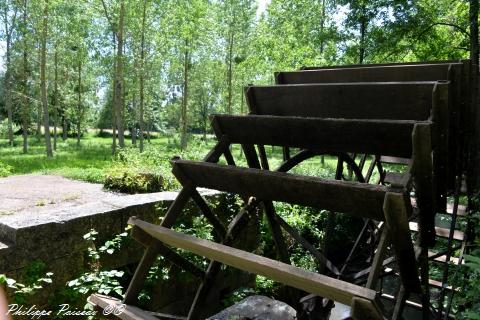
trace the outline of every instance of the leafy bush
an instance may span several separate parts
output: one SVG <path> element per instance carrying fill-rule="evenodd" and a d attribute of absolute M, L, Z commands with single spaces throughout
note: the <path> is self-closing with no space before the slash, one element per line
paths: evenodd
<path fill-rule="evenodd" d="M 124 276 L 124 271 L 114 270 L 101 270 L 100 259 L 100 254 L 104 253 L 111 254 L 120 249 L 123 243 L 127 241 L 129 233 L 125 232 L 118 235 L 111 240 L 108 241 L 97 250 L 93 245 L 88 248 L 88 254 L 90 270 L 81 275 L 79 278 L 69 281 L 66 285 L 82 295 L 86 295 L 90 293 L 98 293 L 106 295 L 110 295 L 114 292 L 119 298 L 123 297 L 123 288 L 120 283 L 120 279 Z M 95 230 L 91 230 L 90 232 L 84 235 L 84 239 L 93 243 L 96 239 L 97 232 Z"/>
<path fill-rule="evenodd" d="M 0 122 L 0 138 L 7 138 L 8 136 L 8 119 L 6 118 L 1 121 Z M 15 132 L 19 130 L 20 128 L 19 126 L 14 123 L 12 125 L 12 131 Z"/>
<path fill-rule="evenodd" d="M 111 168 L 107 173 L 104 183 L 105 188 L 131 194 L 138 193 L 160 192 L 164 190 L 164 179 L 160 174 L 144 169 L 140 169 L 128 166 L 118 165 Z"/>
<path fill-rule="evenodd" d="M 43 285 L 52 283 L 53 272 L 46 272 L 45 274 L 46 264 L 41 261 L 34 261 L 25 268 L 25 276 L 24 283 L 17 282 L 15 279 L 9 278 L 5 274 L 0 274 L 0 285 L 6 285 L 9 290 L 13 290 L 13 302 L 17 304 L 23 304 L 27 303 L 28 296 L 32 296 L 38 291 L 43 288 Z"/>
<path fill-rule="evenodd" d="M 164 177 L 172 174 L 166 172 L 165 164 L 167 161 L 160 163 L 147 151 L 141 154 L 137 150 L 125 149 L 120 151 L 114 160 L 111 168 L 107 170 L 104 182 L 104 187 L 108 189 L 128 193 L 140 193 L 157 192 L 169 189 L 172 184 L 173 177 L 167 178 Z"/>
<path fill-rule="evenodd" d="M 0 161 L 0 177 L 5 177 L 12 174 L 13 168 L 13 167 Z"/>

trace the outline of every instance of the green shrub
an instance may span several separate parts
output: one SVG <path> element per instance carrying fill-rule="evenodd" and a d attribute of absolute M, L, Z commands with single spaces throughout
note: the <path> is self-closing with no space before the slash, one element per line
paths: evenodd
<path fill-rule="evenodd" d="M 148 169 L 140 168 L 136 168 L 125 166 L 115 166 L 107 172 L 104 183 L 105 188 L 131 194 L 138 193 L 160 192 L 164 190 L 164 180 L 162 176 L 156 172 L 150 171 Z"/>
<path fill-rule="evenodd" d="M 144 153 L 140 153 L 134 149 L 126 149 L 122 150 L 118 153 L 113 161 L 112 167 L 106 171 L 104 183 L 104 187 L 111 190 L 115 190 L 128 193 L 140 193 L 157 192 L 166 190 L 170 190 L 178 186 L 175 182 L 175 180 L 170 172 L 170 165 L 168 159 L 164 156 L 160 156 L 154 148 L 147 148 Z"/>
<path fill-rule="evenodd" d="M 13 170 L 13 167 L 0 161 L 0 177 L 5 177 L 11 175 Z"/>

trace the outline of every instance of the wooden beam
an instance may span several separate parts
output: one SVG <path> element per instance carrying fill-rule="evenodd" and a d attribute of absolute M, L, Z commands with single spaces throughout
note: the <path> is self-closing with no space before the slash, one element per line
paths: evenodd
<path fill-rule="evenodd" d="M 129 223 L 139 227 L 157 239 L 168 245 L 186 250 L 191 252 L 245 271 L 264 276 L 287 285 L 345 304 L 350 305 L 355 297 L 360 297 L 370 301 L 375 301 L 377 295 L 375 291 L 315 273 L 277 261 L 263 257 L 237 249 L 187 235 L 180 233 L 136 219 L 130 219 Z"/>
<path fill-rule="evenodd" d="M 399 268 L 402 283 L 406 290 L 409 292 L 421 293 L 421 289 L 417 264 L 408 224 L 408 217 L 410 213 L 408 209 L 409 197 L 398 193 L 387 192 L 385 198 L 384 209 L 387 227 L 389 228 L 391 236 L 391 240 L 395 252 L 397 264 Z"/>
<path fill-rule="evenodd" d="M 371 301 L 363 298 L 358 297 L 354 297 L 351 306 L 351 312 L 350 310 L 351 317 L 355 320 L 362 320 L 366 319 L 377 320 L 383 320 L 384 318 L 382 314 L 378 305 Z"/>
<path fill-rule="evenodd" d="M 218 124 L 215 132 L 218 137 L 227 136 L 230 143 L 284 146 L 314 150 L 322 150 L 326 152 L 348 152 L 389 155 L 395 157 L 410 158 L 412 154 L 412 144 L 411 137 L 415 121 L 326 119 L 252 115 L 246 116 L 215 115 L 211 118 Z"/>
<path fill-rule="evenodd" d="M 299 70 L 312 70 L 333 69 L 352 68 L 365 67 L 369 67 L 392 66 L 405 66 L 410 65 L 414 66 L 419 65 L 432 65 L 443 64 L 460 63 L 464 61 L 469 61 L 467 60 L 460 60 L 456 59 L 454 60 L 443 60 L 427 61 L 405 62 L 395 62 L 383 63 L 361 64 L 347 64 L 343 65 L 323 66 L 302 66 Z"/>
<path fill-rule="evenodd" d="M 449 170 L 456 170 L 448 167 L 449 149 L 449 98 L 448 83 L 440 83 L 440 82 L 435 85 L 433 93 L 432 119 L 435 124 L 434 129 L 434 133 L 432 136 L 432 144 L 434 148 L 434 169 L 437 177 L 435 182 L 437 186 L 437 198 L 436 200 L 437 210 L 445 211 L 446 209 Z"/>
<path fill-rule="evenodd" d="M 242 168 L 176 159 L 172 161 L 174 172 L 180 172 L 197 186 L 233 193 L 248 197 L 253 196 L 263 200 L 279 201 L 315 207 L 337 212 L 340 212 L 377 220 L 384 220 L 383 207 L 384 195 L 390 189 L 384 186 L 365 184 L 355 182 L 326 180 L 316 177 L 304 176 L 247 168 Z"/>
<path fill-rule="evenodd" d="M 276 84 L 295 84 L 318 83 L 366 82 L 426 81 L 450 80 L 448 72 L 450 67 L 461 70 L 462 64 L 458 62 L 454 63 L 436 64 L 406 65 L 389 65 L 385 66 L 379 65 L 364 65 L 357 67 L 351 67 L 327 69 L 309 70 L 282 72 L 277 73 Z"/>
<path fill-rule="evenodd" d="M 249 105 L 252 114 L 287 116 L 327 118 L 364 119 L 415 120 L 423 121 L 430 117 L 432 106 L 432 93 L 436 82 L 387 82 L 383 83 L 346 83 L 324 84 L 308 84 L 273 86 L 253 86 L 248 88 L 251 101 Z"/>
<path fill-rule="evenodd" d="M 435 241 L 435 231 L 434 231 L 436 207 L 436 201 L 440 198 L 436 196 L 436 183 L 434 183 L 433 170 L 432 146 L 431 137 L 431 127 L 420 124 L 415 125 L 412 139 L 414 147 L 413 162 L 413 168 L 417 199 L 416 199 L 419 210 L 420 234 L 420 245 L 423 247 L 430 247 L 434 245 Z"/>

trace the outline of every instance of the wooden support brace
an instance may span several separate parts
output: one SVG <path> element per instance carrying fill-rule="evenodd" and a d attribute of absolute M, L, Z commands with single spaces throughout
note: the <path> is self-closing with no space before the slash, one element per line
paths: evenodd
<path fill-rule="evenodd" d="M 420 214 L 419 219 L 420 245 L 424 247 L 432 247 L 435 242 L 435 205 L 438 200 L 435 196 L 435 185 L 433 179 L 432 153 L 431 134 L 431 127 L 428 125 L 416 124 L 414 128 L 412 137 L 413 143 L 413 167 L 417 198 L 417 203 Z"/>
<path fill-rule="evenodd" d="M 234 267 L 249 272 L 265 276 L 271 279 L 308 292 L 317 294 L 321 296 L 350 306 L 355 297 L 360 297 L 370 301 L 374 301 L 378 298 L 375 291 L 322 275 L 308 271 L 270 259 L 230 247 L 176 232 L 172 230 L 136 219 L 130 219 L 128 223 L 138 226 L 155 238 L 170 246 L 180 248 L 205 257 Z"/>
<path fill-rule="evenodd" d="M 384 318 L 380 309 L 373 301 L 369 300 L 359 297 L 354 297 L 352 300 L 351 309 L 350 313 L 352 318 L 355 320 L 367 320 L 365 319 L 374 320 L 383 320 Z"/>
<path fill-rule="evenodd" d="M 402 283 L 407 291 L 409 292 L 422 293 L 418 273 L 418 269 L 413 246 L 409 229 L 408 220 L 409 212 L 407 212 L 407 204 L 410 198 L 405 195 L 398 193 L 387 192 L 385 196 L 384 209 L 386 224 L 390 231 L 392 244 L 396 255 Z"/>
<path fill-rule="evenodd" d="M 383 264 L 385 255 L 390 241 L 390 232 L 387 226 L 384 226 L 381 237 L 380 236 L 380 241 L 377 247 L 377 250 L 374 257 L 367 282 L 366 287 L 371 289 L 376 290 L 377 283 L 381 272 L 383 268 Z"/>

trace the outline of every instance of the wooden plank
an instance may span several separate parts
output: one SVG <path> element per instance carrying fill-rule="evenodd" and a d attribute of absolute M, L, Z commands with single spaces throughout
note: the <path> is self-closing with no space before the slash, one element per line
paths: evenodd
<path fill-rule="evenodd" d="M 438 255 L 438 253 L 429 251 L 428 254 L 429 259 L 433 259 L 433 260 L 438 262 L 445 263 L 446 261 L 446 254 Z M 455 257 L 450 257 L 450 262 L 456 265 L 460 264 L 459 263 L 459 258 Z M 464 263 L 463 259 L 462 261 L 462 265 Z"/>
<path fill-rule="evenodd" d="M 420 237 L 420 245 L 423 247 L 430 247 L 434 245 L 435 241 L 435 235 L 434 231 L 436 207 L 436 200 L 439 198 L 435 196 L 435 190 L 436 184 L 434 184 L 432 150 L 431 131 L 431 127 L 420 124 L 415 125 L 412 141 L 414 146 L 413 157 L 413 166 L 414 178 L 416 187 L 417 205 L 419 209 Z"/>
<path fill-rule="evenodd" d="M 397 164 L 408 165 L 410 162 L 410 158 L 391 157 L 389 156 L 381 156 L 380 159 L 381 162 L 389 164 Z"/>
<path fill-rule="evenodd" d="M 199 278 L 202 278 L 205 274 L 203 270 L 200 269 L 177 253 L 161 244 L 155 243 L 158 248 L 158 253 L 160 254 L 177 266 L 186 271 Z M 138 227 L 132 227 L 131 234 L 132 238 L 139 242 L 146 247 L 152 245 L 152 237 Z"/>
<path fill-rule="evenodd" d="M 159 253 L 159 246 L 154 243 L 147 247 L 143 255 L 128 287 L 125 294 L 124 303 L 127 304 L 133 304 L 137 303 L 138 296 L 144 285 L 145 280 L 151 267 L 153 263 L 156 259 Z"/>
<path fill-rule="evenodd" d="M 467 214 L 467 206 L 463 205 L 458 205 L 457 214 L 459 216 L 466 216 Z M 452 213 L 453 215 L 453 203 L 447 203 L 447 208 L 446 213 L 451 215 Z"/>
<path fill-rule="evenodd" d="M 409 213 L 407 208 L 409 198 L 405 195 L 395 193 L 387 192 L 385 198 L 384 209 L 387 227 L 389 228 L 391 235 L 391 241 L 393 245 L 402 283 L 405 288 L 408 292 L 412 292 L 421 293 L 421 288 L 419 279 L 418 268 L 412 242 L 408 226 L 408 219 Z"/>
<path fill-rule="evenodd" d="M 428 65 L 445 64 L 458 63 L 466 60 L 439 60 L 441 61 L 435 60 L 437 61 L 427 61 L 405 62 L 394 62 L 384 63 L 362 64 L 348 64 L 344 65 L 322 66 L 303 66 L 300 70 L 312 70 L 331 69 L 352 68 L 361 67 L 359 68 L 366 67 L 392 66 L 401 66 L 414 65 L 412 66 L 421 65 Z"/>
<path fill-rule="evenodd" d="M 355 320 L 362 320 L 366 319 L 377 320 L 383 320 L 384 318 L 380 309 L 374 302 L 358 297 L 354 297 L 351 305 L 351 309 L 350 313 L 352 318 Z"/>
<path fill-rule="evenodd" d="M 431 279 L 429 279 L 429 285 L 435 288 L 441 289 L 443 285 L 443 283 L 439 281 Z M 450 291 L 452 290 L 456 290 L 454 291 L 458 292 L 462 289 L 459 287 L 455 287 L 455 288 L 450 285 L 448 285 L 444 287 L 446 288 L 445 289 Z"/>
<path fill-rule="evenodd" d="M 110 297 L 98 294 L 93 294 L 88 297 L 88 302 L 95 306 L 97 306 L 104 310 L 112 310 L 111 315 L 116 315 L 119 319 L 126 320 L 160 320 L 149 312 L 143 310 L 135 306 L 123 304 L 120 300 Z M 186 317 L 176 316 L 164 314 L 156 313 L 156 314 L 164 319 L 181 320 L 186 320 Z M 113 313 L 113 310 L 117 310 L 116 314 Z"/>
<path fill-rule="evenodd" d="M 448 238 L 449 234 L 449 229 L 439 227 L 435 227 L 435 234 L 440 237 L 444 238 Z M 459 230 L 455 230 L 454 232 L 453 239 L 459 241 L 463 241 L 465 238 L 465 233 Z M 418 223 L 414 222 L 409 222 L 409 227 L 411 231 L 418 232 L 419 228 Z"/>
<path fill-rule="evenodd" d="M 273 86 L 253 86 L 248 88 L 248 92 L 251 96 L 249 106 L 252 114 L 327 118 L 364 119 L 415 120 L 423 121 L 429 119 L 432 106 L 432 93 L 436 82 L 391 82 L 389 83 L 346 83 L 324 84 L 308 84 Z"/>
<path fill-rule="evenodd" d="M 449 170 L 454 169 L 448 167 L 449 139 L 449 100 L 448 83 L 440 83 L 440 82 L 435 85 L 433 92 L 432 120 L 435 124 L 434 131 L 431 140 L 434 147 L 434 168 L 436 176 L 435 181 L 437 188 L 437 193 L 436 206 L 437 210 L 445 210 L 447 201 L 448 179 Z"/>
<path fill-rule="evenodd" d="M 284 146 L 314 150 L 320 150 L 328 152 L 350 152 L 387 155 L 408 158 L 412 156 L 412 144 L 411 137 L 415 121 L 326 119 L 253 115 L 245 116 L 213 115 L 212 119 L 218 124 L 216 132 L 217 137 L 228 136 L 229 142 L 237 144 L 251 144 Z"/>
<path fill-rule="evenodd" d="M 388 188 L 384 186 L 364 184 L 355 182 L 326 180 L 316 177 L 304 176 L 247 168 L 234 167 L 176 159 L 172 161 L 174 174 L 179 171 L 197 186 L 234 193 L 244 196 L 254 196 L 263 200 L 279 201 L 315 207 L 337 212 L 341 212 L 367 218 L 378 220 L 384 220 L 383 209 L 383 202 L 385 194 Z"/>
<path fill-rule="evenodd" d="M 371 289 L 376 290 L 377 283 L 380 276 L 380 274 L 383 269 L 383 264 L 385 255 L 387 251 L 390 240 L 390 233 L 389 229 L 386 225 L 383 229 L 381 237 L 372 263 L 372 267 L 370 268 L 370 272 L 367 280 L 366 287 Z"/>
<path fill-rule="evenodd" d="M 401 173 L 390 172 L 386 172 L 384 177 L 383 182 L 389 184 L 393 186 L 404 186 L 408 183 L 410 179 L 410 175 L 409 174 Z"/>
<path fill-rule="evenodd" d="M 237 249 L 187 235 L 180 233 L 136 219 L 130 219 L 129 223 L 139 227 L 157 239 L 168 245 L 186 250 L 205 257 L 231 266 L 242 270 L 267 277 L 275 281 L 303 290 L 310 293 L 314 293 L 326 298 L 345 304 L 350 305 L 354 297 L 360 297 L 373 302 L 377 296 L 375 291 L 315 273 L 293 266 Z"/>
<path fill-rule="evenodd" d="M 461 70 L 463 64 L 458 63 L 433 64 L 411 65 L 401 65 L 373 66 L 353 67 L 327 69 L 307 70 L 283 72 L 277 73 L 277 84 L 335 83 L 350 82 L 371 82 L 426 81 L 449 80 L 449 68 L 452 66 Z"/>

